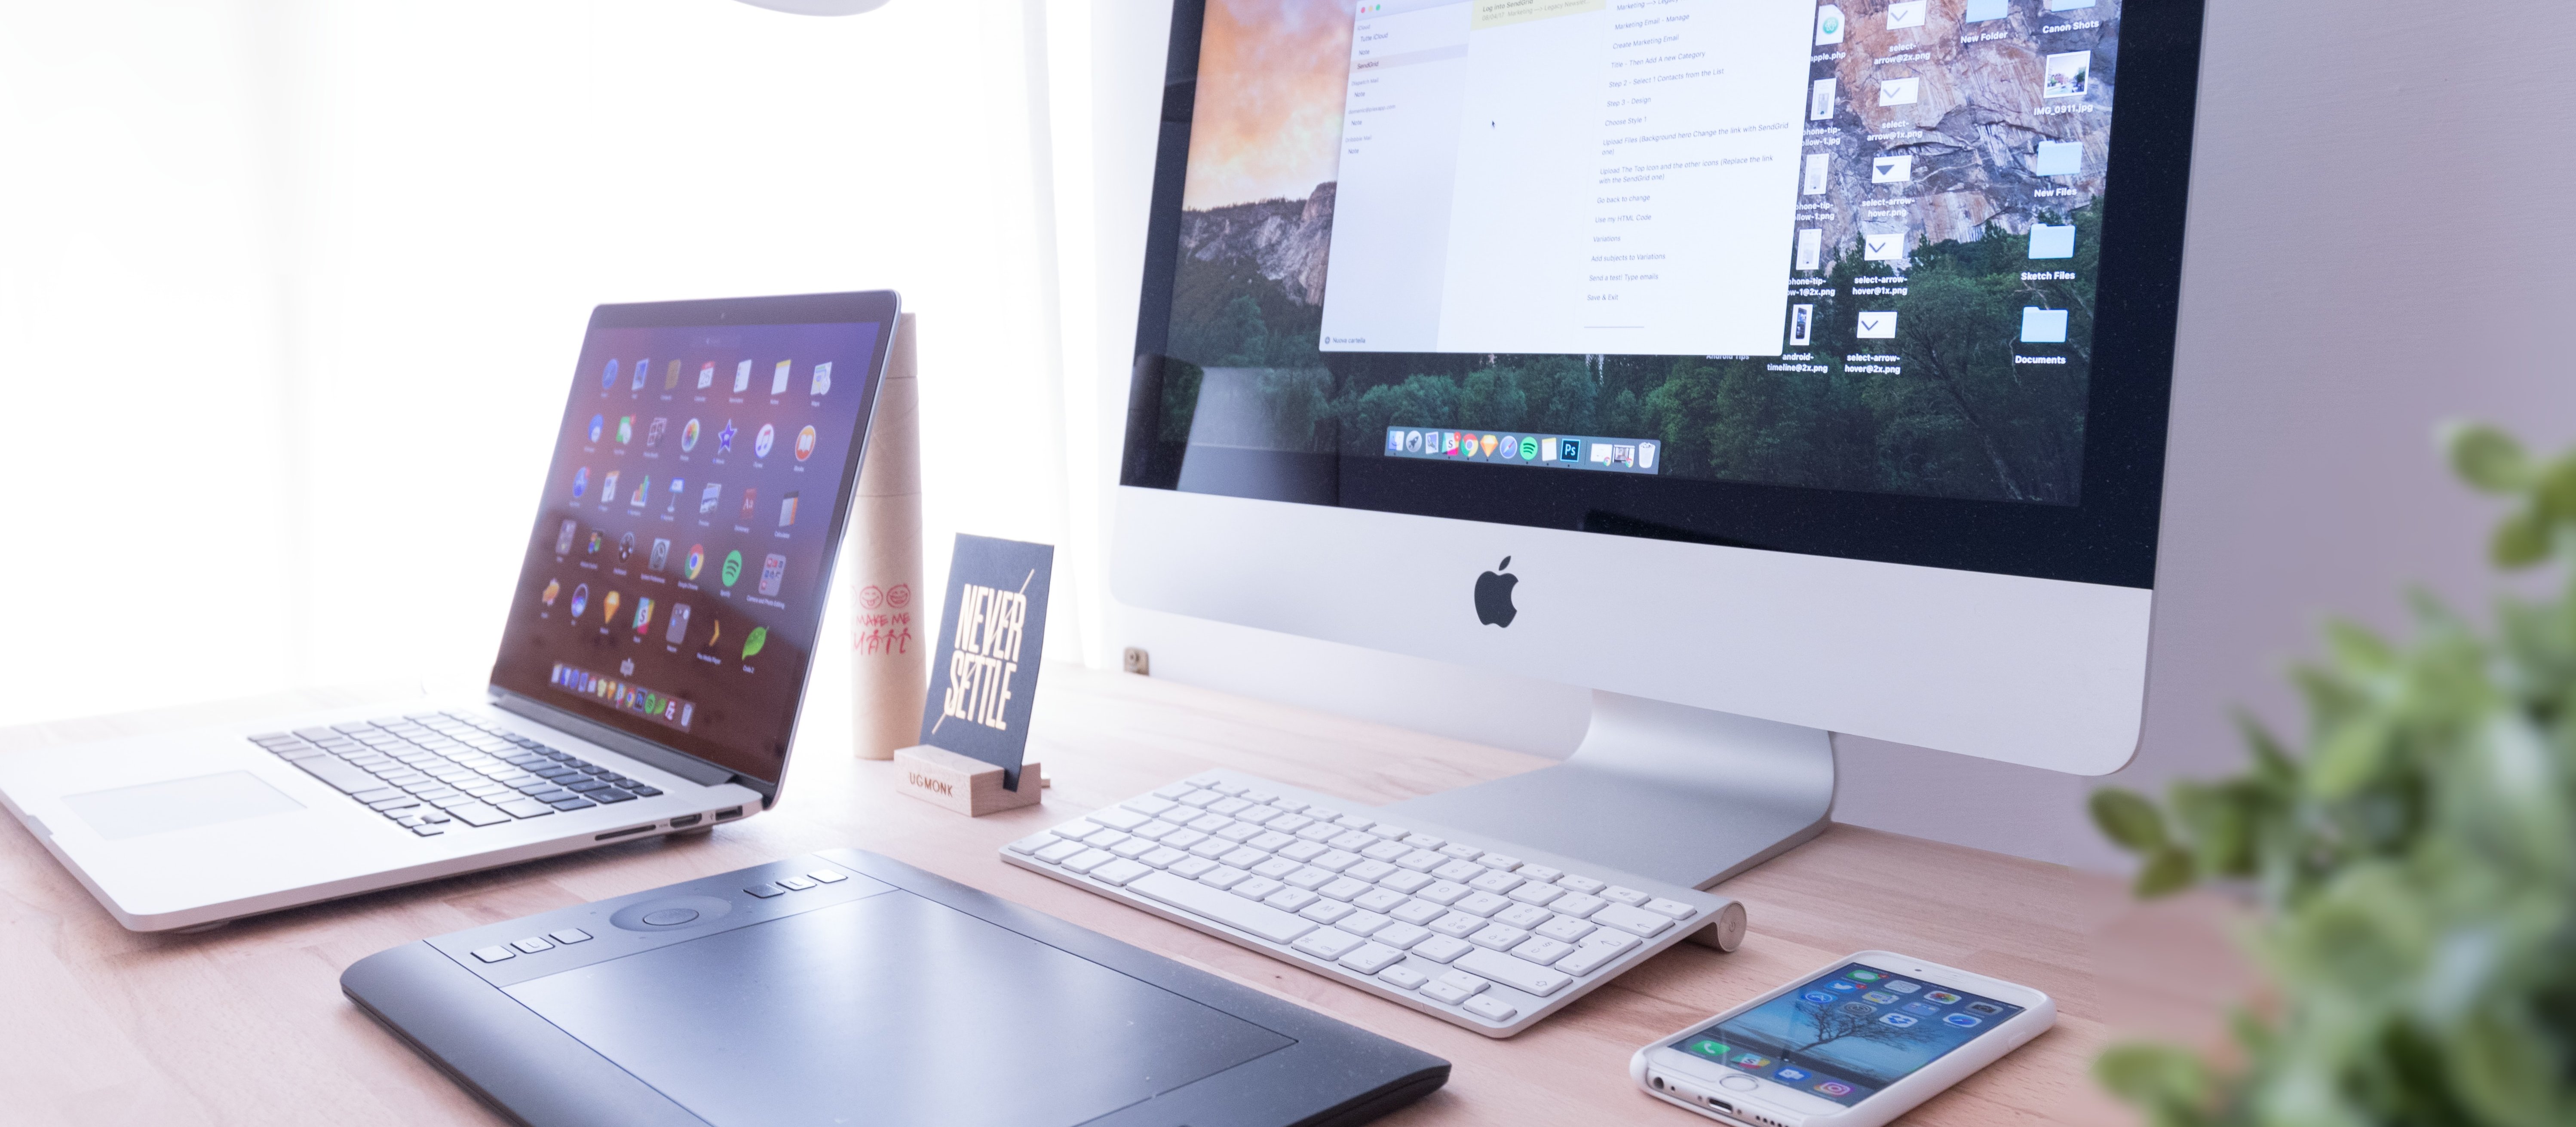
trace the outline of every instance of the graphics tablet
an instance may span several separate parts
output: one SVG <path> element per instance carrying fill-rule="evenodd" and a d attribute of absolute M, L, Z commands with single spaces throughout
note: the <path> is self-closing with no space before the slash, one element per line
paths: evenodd
<path fill-rule="evenodd" d="M 540 1127 L 677 1125 L 936 1124 L 946 1127 L 1045 1127 L 1086 1124 L 1150 1127 L 1269 1127 L 1365 1123 L 1440 1087 L 1449 1063 L 1298 1007 L 872 853 L 845 848 L 408 943 L 358 961 L 341 976 L 348 996 L 475 1093 L 518 1121 Z"/>

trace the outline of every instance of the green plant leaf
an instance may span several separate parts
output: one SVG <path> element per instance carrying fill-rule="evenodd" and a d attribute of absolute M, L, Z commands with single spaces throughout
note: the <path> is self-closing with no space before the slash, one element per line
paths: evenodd
<path fill-rule="evenodd" d="M 2192 885 L 2197 879 L 2197 864 L 2192 853 L 2178 847 L 2168 846 L 2154 852 L 2139 873 L 2135 885 L 2135 894 L 2142 898 L 2156 898 L 2180 891 Z"/>
<path fill-rule="evenodd" d="M 2531 460 L 2517 441 L 2495 428 L 2481 424 L 2452 424 L 2443 429 L 2442 438 L 2454 471 L 2473 487 L 2492 493 L 2518 492 L 2532 487 L 2534 476 Z"/>
<path fill-rule="evenodd" d="M 2331 800 L 2350 797 L 2378 774 L 2390 749 L 2390 734 L 2384 724 L 2367 720 L 2341 725 L 2331 730 L 2317 747 L 2308 775 L 2311 788 L 2321 797 Z"/>
<path fill-rule="evenodd" d="M 2147 854 L 2165 848 L 2169 841 L 2163 814 L 2139 794 L 2119 788 L 2105 788 L 2094 793 L 2089 800 L 2090 812 L 2095 823 L 2111 841 L 2132 852 Z"/>
<path fill-rule="evenodd" d="M 2112 1046 L 2095 1062 L 2094 1073 L 2101 1085 L 2130 1103 L 2149 1109 L 2181 1110 L 2206 1104 L 2214 1087 L 2209 1070 L 2199 1059 L 2183 1049 L 2163 1044 L 2129 1043 Z"/>
<path fill-rule="evenodd" d="M 2549 548 L 2547 523 L 2535 507 L 2528 507 L 2513 514 L 2497 527 L 2490 542 L 2490 555 L 2496 566 L 2507 569 L 2526 568 L 2545 559 Z"/>

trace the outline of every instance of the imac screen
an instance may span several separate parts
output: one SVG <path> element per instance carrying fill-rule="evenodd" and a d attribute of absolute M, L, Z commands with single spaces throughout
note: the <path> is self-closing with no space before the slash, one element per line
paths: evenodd
<path fill-rule="evenodd" d="M 1176 39 L 1167 121 L 1125 484 L 2143 584 L 2161 468 L 2170 311 L 2138 318 L 2137 376 L 2113 372 L 2096 354 L 2107 258 L 2126 238 L 2152 308 L 2177 284 L 2179 213 L 2105 225 L 2113 166 L 2150 195 L 2178 197 L 2180 180 L 2112 160 L 2125 0 L 1183 0 Z M 2157 91 L 2143 102 L 2161 140 L 2178 116 L 2186 166 L 2197 8 L 2177 35 L 2150 34 Z M 1876 543 L 1808 539 L 1783 491 L 1877 496 L 1837 511 L 1876 528 Z M 2070 512 L 1957 527 L 1959 509 L 1907 508 L 1912 498 Z M 1942 548 L 1943 539 L 2014 537 L 2020 549 Z M 2098 487 L 2108 506 L 2075 518 Z M 2137 398 L 2106 402 L 2106 378 Z"/>

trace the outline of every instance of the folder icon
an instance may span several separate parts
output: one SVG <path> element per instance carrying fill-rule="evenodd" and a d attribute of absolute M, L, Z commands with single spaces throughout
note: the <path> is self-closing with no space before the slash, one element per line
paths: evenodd
<path fill-rule="evenodd" d="M 2083 157 L 2083 146 L 2081 142 L 2040 142 L 2038 147 L 2033 169 L 2036 174 L 2045 176 L 2076 175 L 2082 173 Z"/>
<path fill-rule="evenodd" d="M 2034 225 L 2030 233 L 2029 259 L 2063 259 L 2072 258 L 2074 254 L 2076 229 L 2072 224 L 2060 226 L 2044 225 Z"/>
<path fill-rule="evenodd" d="M 2021 341 L 2025 343 L 2050 343 L 2061 344 L 2066 342 L 2068 329 L 2068 311 L 2024 307 Z"/>
<path fill-rule="evenodd" d="M 1916 104 L 1919 97 L 1921 78 L 1897 78 L 1881 80 L 1878 90 L 1878 105 L 1883 106 Z"/>
<path fill-rule="evenodd" d="M 2094 7 L 2097 0 L 2048 0 L 2048 10 L 2052 12 L 2074 10 Z"/>
<path fill-rule="evenodd" d="M 1964 22 L 1974 23 L 2006 18 L 2009 13 L 2009 0 L 1968 0 Z"/>

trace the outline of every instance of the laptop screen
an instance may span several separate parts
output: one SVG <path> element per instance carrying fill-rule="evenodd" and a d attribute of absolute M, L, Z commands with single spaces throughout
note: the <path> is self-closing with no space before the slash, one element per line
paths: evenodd
<path fill-rule="evenodd" d="M 599 307 L 583 346 L 491 683 L 752 777 L 775 782 L 783 771 L 892 324 L 892 293 Z"/>

